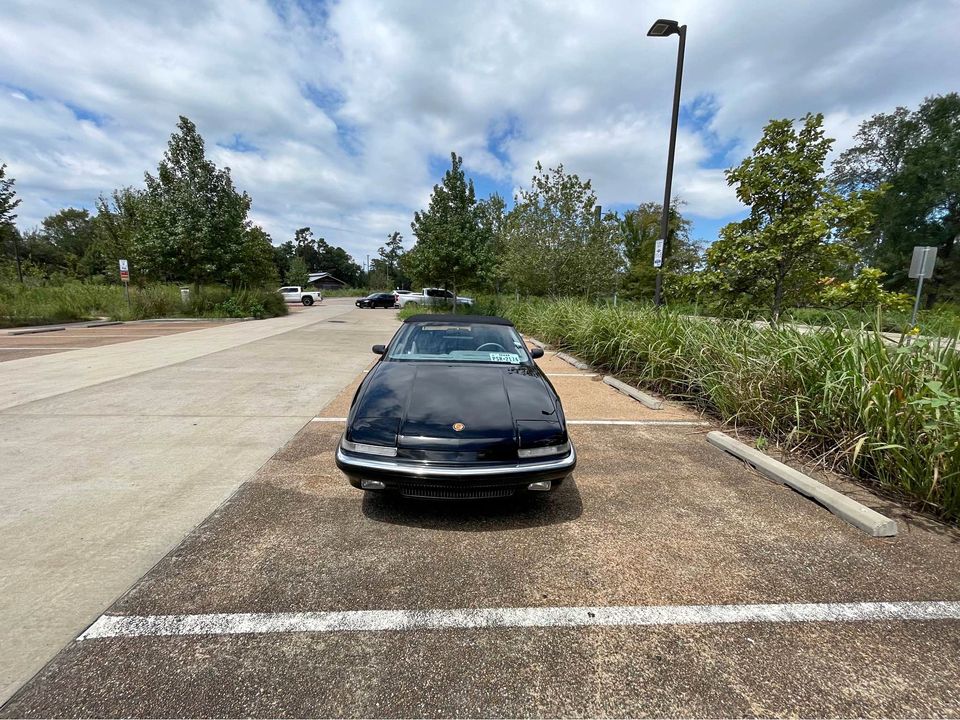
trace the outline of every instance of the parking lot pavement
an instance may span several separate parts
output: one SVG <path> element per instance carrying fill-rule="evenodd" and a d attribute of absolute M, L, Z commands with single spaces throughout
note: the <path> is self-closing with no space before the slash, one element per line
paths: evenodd
<path fill-rule="evenodd" d="M 309 423 L 246 484 L 110 608 L 85 639 L 74 641 L 1 710 L 4 716 L 482 716 L 828 716 L 956 716 L 960 711 L 960 605 L 942 602 L 960 600 L 960 534 L 936 523 L 906 520 L 897 539 L 871 539 L 787 488 L 768 482 L 704 441 L 700 427 L 649 425 L 641 417 L 632 424 L 571 425 L 580 460 L 576 474 L 553 494 L 503 502 L 444 504 L 365 496 L 349 486 L 334 467 L 333 455 L 342 424 L 332 420 Z M 606 403 L 623 396 L 585 378 Z M 564 395 L 568 415 L 580 415 L 580 399 Z M 322 416 L 338 418 L 340 398 Z M 885 503 L 864 493 L 881 510 Z"/>
<path fill-rule="evenodd" d="M 355 318 L 352 305 L 332 303 L 296 315 L 257 322 L 219 324 L 201 329 L 0 364 L 0 673 L 0 701 L 12 693 L 259 468 L 364 367 L 369 346 L 396 325 L 394 314 Z"/>
<path fill-rule="evenodd" d="M 139 321 L 105 325 L 93 322 L 66 324 L 64 330 L 43 332 L 34 334 L 19 334 L 24 328 L 11 328 L 0 330 L 0 362 L 70 351 L 175 334 L 219 326 L 236 321 L 226 320 L 173 320 L 169 321 Z"/>

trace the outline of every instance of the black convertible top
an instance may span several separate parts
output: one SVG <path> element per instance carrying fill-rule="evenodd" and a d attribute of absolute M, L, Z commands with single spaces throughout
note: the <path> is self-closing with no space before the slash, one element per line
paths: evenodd
<path fill-rule="evenodd" d="M 408 318 L 403 322 L 408 323 L 431 322 L 471 324 L 483 324 L 513 326 L 513 323 L 503 317 L 474 315 L 450 314 L 418 314 Z"/>

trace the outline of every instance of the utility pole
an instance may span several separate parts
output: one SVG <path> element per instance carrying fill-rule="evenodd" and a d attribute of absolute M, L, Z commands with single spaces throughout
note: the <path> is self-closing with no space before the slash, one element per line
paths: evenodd
<path fill-rule="evenodd" d="M 657 307 L 662 306 L 662 265 L 669 251 L 667 246 L 673 169 L 675 156 L 675 150 L 679 111 L 687 25 L 680 26 L 676 21 L 660 19 L 656 21 L 648 32 L 648 36 L 657 37 L 664 37 L 674 34 L 679 34 L 679 41 L 668 155 L 667 170 L 662 212 L 660 237 L 657 241 L 654 258 L 654 265 L 657 269 L 654 303 Z"/>

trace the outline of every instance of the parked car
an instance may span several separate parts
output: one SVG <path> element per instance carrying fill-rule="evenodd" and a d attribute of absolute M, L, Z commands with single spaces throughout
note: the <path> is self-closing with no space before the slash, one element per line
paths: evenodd
<path fill-rule="evenodd" d="M 394 293 L 396 304 L 399 308 L 399 299 L 401 295 L 409 295 L 414 294 L 412 290 L 396 289 L 395 288 Z"/>
<path fill-rule="evenodd" d="M 322 294 L 318 291 L 305 290 L 300 286 L 287 286 L 279 288 L 278 292 L 282 295 L 285 302 L 292 303 L 301 303 L 306 306 L 310 306 L 317 302 L 322 302 Z"/>
<path fill-rule="evenodd" d="M 396 304 L 394 293 L 390 292 L 377 292 L 369 295 L 363 298 L 359 298 L 355 303 L 358 308 L 375 308 L 379 307 L 386 308 L 393 308 Z"/>
<path fill-rule="evenodd" d="M 411 293 L 408 295 L 399 295 L 397 298 L 397 305 L 402 308 L 410 305 L 415 307 L 420 306 L 428 306 L 440 304 L 448 304 L 452 305 L 454 297 L 453 293 L 448 290 L 436 288 L 425 288 L 419 293 Z M 457 295 L 457 305 L 472 306 L 474 302 L 472 298 Z"/>
<path fill-rule="evenodd" d="M 336 464 L 354 487 L 369 491 L 392 491 L 408 497 L 450 499 L 507 497 L 521 493 L 550 491 L 574 471 L 577 457 L 568 435 L 560 399 L 549 380 L 533 361 L 544 353 L 538 347 L 529 352 L 514 326 L 506 319 L 468 315 L 420 314 L 406 320 L 387 346 L 375 345 L 372 350 L 382 358 L 365 377 L 354 398 L 336 453 Z"/>

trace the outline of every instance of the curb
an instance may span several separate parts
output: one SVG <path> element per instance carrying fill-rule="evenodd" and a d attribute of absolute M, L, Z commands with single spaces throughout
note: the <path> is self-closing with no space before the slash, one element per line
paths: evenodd
<path fill-rule="evenodd" d="M 84 326 L 87 328 L 94 328 L 112 326 L 124 324 L 124 321 L 104 321 L 100 322 L 91 323 Z"/>
<path fill-rule="evenodd" d="M 814 500 L 845 521 L 874 537 L 890 537 L 897 535 L 897 525 L 895 521 L 884 516 L 839 492 L 776 460 L 759 451 L 740 442 L 719 431 L 712 431 L 706 434 L 708 442 L 746 462 L 767 478 L 790 487 L 801 494 Z"/>
<path fill-rule="evenodd" d="M 546 344 L 532 337 L 526 336 L 527 341 L 536 346 L 542 349 L 546 350 L 547 346 Z"/>
<path fill-rule="evenodd" d="M 629 396 L 649 408 L 655 410 L 660 410 L 663 404 L 662 401 L 620 381 L 612 376 L 606 375 L 603 379 L 604 383 Z"/>
<path fill-rule="evenodd" d="M 587 364 L 574 357 L 562 352 L 558 352 L 556 356 L 571 365 L 580 370 L 589 370 L 592 368 Z"/>
<path fill-rule="evenodd" d="M 66 327 L 58 326 L 56 327 L 52 327 L 12 331 L 7 334 L 9 335 L 22 335 L 35 334 L 59 331 L 65 331 Z"/>

